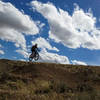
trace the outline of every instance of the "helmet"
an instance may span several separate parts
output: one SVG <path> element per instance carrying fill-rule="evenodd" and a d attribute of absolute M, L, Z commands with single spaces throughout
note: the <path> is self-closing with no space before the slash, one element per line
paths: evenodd
<path fill-rule="evenodd" d="M 37 48 L 37 43 L 35 45 Z"/>

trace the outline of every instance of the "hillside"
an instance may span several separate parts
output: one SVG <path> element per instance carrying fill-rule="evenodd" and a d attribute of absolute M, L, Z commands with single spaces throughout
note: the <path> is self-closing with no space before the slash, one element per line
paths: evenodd
<path fill-rule="evenodd" d="M 100 100 L 100 67 L 92 66 L 70 65 L 66 65 L 49 63 L 35 63 L 20 61 L 14 61 L 3 59 L 1 59 L 0 62 L 0 100 Z"/>

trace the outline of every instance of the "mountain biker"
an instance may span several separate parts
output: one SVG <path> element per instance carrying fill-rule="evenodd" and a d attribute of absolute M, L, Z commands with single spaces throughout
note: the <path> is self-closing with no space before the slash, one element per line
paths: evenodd
<path fill-rule="evenodd" d="M 35 46 L 34 44 L 31 49 L 32 53 L 32 55 L 33 53 L 35 57 L 36 54 L 38 49 L 37 44 L 36 42 Z"/>

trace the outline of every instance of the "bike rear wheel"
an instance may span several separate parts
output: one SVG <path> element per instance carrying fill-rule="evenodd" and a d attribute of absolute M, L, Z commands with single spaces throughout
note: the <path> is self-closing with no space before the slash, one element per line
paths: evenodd
<path fill-rule="evenodd" d="M 32 61 L 33 59 L 34 58 L 30 58 L 29 56 L 29 61 Z"/>
<path fill-rule="evenodd" d="M 32 61 L 33 59 L 33 55 L 32 53 L 29 57 L 29 61 Z"/>

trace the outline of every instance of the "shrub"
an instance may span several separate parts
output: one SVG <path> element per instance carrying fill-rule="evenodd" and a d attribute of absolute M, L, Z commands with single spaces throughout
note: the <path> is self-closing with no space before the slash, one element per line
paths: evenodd
<path fill-rule="evenodd" d="M 79 84 L 77 87 L 77 91 L 80 92 L 82 92 L 93 91 L 93 88 L 90 86 L 86 84 Z"/>
<path fill-rule="evenodd" d="M 40 88 L 35 90 L 35 94 L 48 94 L 50 92 L 50 88 Z"/>
<path fill-rule="evenodd" d="M 66 84 L 62 82 L 58 82 L 60 81 L 56 82 L 52 81 L 51 80 L 50 89 L 56 92 L 57 93 L 62 93 L 66 92 L 67 88 Z"/>

